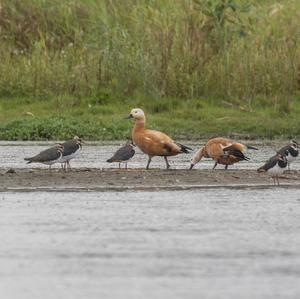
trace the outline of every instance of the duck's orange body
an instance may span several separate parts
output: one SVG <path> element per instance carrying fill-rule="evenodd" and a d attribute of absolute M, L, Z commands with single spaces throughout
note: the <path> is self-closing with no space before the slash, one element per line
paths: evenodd
<path fill-rule="evenodd" d="M 180 146 L 175 143 L 170 137 L 163 133 L 158 131 L 153 130 L 145 129 L 144 122 L 137 120 L 135 123 L 132 133 L 132 138 L 134 143 L 146 154 L 150 156 L 173 156 L 182 153 Z"/>
<path fill-rule="evenodd" d="M 256 149 L 256 148 L 239 143 L 238 143 L 226 138 L 218 137 L 210 140 L 204 145 L 204 147 L 197 151 L 191 161 L 191 168 L 197 163 L 204 157 L 214 159 L 215 163 L 214 169 L 217 164 L 221 164 L 226 165 L 226 169 L 229 166 L 242 160 L 248 160 L 248 158 L 244 156 L 244 152 L 249 148 Z"/>
<path fill-rule="evenodd" d="M 137 108 L 131 110 L 130 118 L 134 118 L 135 122 L 132 132 L 132 140 L 143 152 L 149 156 L 147 167 L 148 170 L 152 157 L 157 156 L 164 156 L 166 163 L 168 169 L 170 166 L 167 159 L 168 156 L 174 156 L 180 153 L 188 153 L 189 148 L 181 144 L 177 143 L 171 138 L 167 135 L 161 132 L 155 130 L 145 129 L 145 117 L 144 113 L 141 109 Z"/>

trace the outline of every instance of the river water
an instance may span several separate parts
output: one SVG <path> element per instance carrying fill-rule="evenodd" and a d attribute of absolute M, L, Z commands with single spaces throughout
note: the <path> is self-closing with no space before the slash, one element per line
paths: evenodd
<path fill-rule="evenodd" d="M 300 298 L 300 191 L 292 189 L 275 188 L 264 190 L 238 190 L 226 189 L 167 192 L 48 192 L 1 193 L 0 204 L 0 240 L 0 298 L 11 299 L 25 298 L 36 299 L 60 298 L 67 299 L 120 298 L 124 299 L 177 298 L 253 299 Z"/>
<path fill-rule="evenodd" d="M 9 299 L 61 299 L 107 298 L 135 299 L 170 298 L 253 299 L 300 298 L 300 190 L 284 188 L 252 189 L 202 189 L 190 191 L 118 192 L 1 192 L 0 197 L 0 298 Z M 50 144 L 42 143 L 2 142 L 0 146 L 0 164 L 2 168 L 28 168 L 22 158 L 33 155 L 46 148 Z M 120 144 L 85 144 L 82 154 L 72 162 L 73 167 L 118 167 L 105 162 Z M 277 144 L 257 144 L 261 150 L 249 152 L 250 161 L 236 164 L 232 168 L 255 169 L 274 153 Z M 170 159 L 173 168 L 188 168 L 190 155 L 180 155 Z M 139 150 L 129 166 L 135 168 L 144 167 L 147 158 Z M 211 169 L 213 162 L 205 159 L 198 167 Z M 164 167 L 163 159 L 155 158 L 152 167 Z M 292 169 L 300 169 L 300 163 L 295 162 Z M 47 167 L 36 164 L 29 167 Z M 193 149 L 199 147 L 192 143 Z"/>

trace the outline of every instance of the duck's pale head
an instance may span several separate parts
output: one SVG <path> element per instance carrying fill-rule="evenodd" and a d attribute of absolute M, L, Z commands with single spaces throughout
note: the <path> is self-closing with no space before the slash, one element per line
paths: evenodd
<path fill-rule="evenodd" d="M 135 109 L 132 109 L 129 116 L 128 117 L 128 118 L 132 118 L 136 120 L 141 120 L 145 119 L 145 115 L 142 109 L 138 108 L 133 108 Z"/>

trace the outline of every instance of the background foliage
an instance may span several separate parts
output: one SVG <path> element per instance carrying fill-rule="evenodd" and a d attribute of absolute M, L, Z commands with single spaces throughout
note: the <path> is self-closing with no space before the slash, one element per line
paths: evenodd
<path fill-rule="evenodd" d="M 69 103 L 71 107 L 104 106 L 117 105 L 133 99 L 154 113 L 159 113 L 169 109 L 171 103 L 176 106 L 181 100 L 188 105 L 188 101 L 199 98 L 207 104 L 250 112 L 271 107 L 282 114 L 291 114 L 295 101 L 299 101 L 300 85 L 300 1 L 295 0 L 276 1 L 272 0 L 114 0 L 0 0 L 0 98 L 6 101 L 18 99 L 45 101 L 60 106 Z M 2 116 L 1 121 L 13 120 Z M 63 103 L 64 97 L 71 100 Z"/>

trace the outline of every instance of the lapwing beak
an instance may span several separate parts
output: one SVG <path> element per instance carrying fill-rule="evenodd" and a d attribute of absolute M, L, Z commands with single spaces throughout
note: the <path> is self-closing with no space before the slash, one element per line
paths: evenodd
<path fill-rule="evenodd" d="M 192 170 L 194 166 L 194 164 L 191 164 L 189 170 Z"/>
<path fill-rule="evenodd" d="M 125 119 L 129 119 L 133 118 L 132 114 L 128 115 L 130 116 L 125 117 Z"/>

